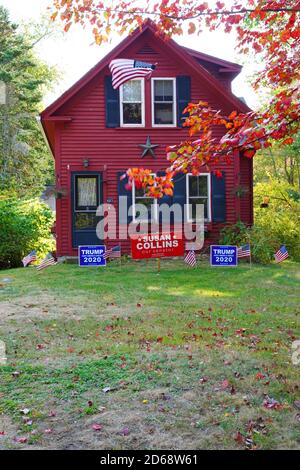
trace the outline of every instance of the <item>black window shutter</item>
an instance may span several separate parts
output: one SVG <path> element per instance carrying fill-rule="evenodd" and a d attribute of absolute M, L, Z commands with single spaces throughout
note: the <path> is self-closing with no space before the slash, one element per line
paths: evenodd
<path fill-rule="evenodd" d="M 179 204 L 181 207 L 182 211 L 182 215 L 179 219 L 178 217 L 175 210 L 174 218 L 174 222 L 182 222 L 184 218 L 184 206 L 186 203 L 186 174 L 182 173 L 178 173 L 174 176 L 173 180 L 174 184 L 173 197 L 173 203 L 175 204 Z"/>
<path fill-rule="evenodd" d="M 222 172 L 222 178 L 218 177 L 214 174 L 211 175 L 212 179 L 212 218 L 213 222 L 226 222 L 226 202 L 225 191 L 226 187 L 225 182 L 225 172 Z"/>
<path fill-rule="evenodd" d="M 106 127 L 113 128 L 120 126 L 120 116 L 119 95 L 119 90 L 117 89 L 115 90 L 112 85 L 112 76 L 105 76 L 105 98 L 106 120 Z"/>
<path fill-rule="evenodd" d="M 182 75 L 183 76 L 177 76 L 176 80 L 177 96 L 177 126 L 182 128 L 184 120 L 188 115 L 186 112 L 183 116 L 183 111 L 191 100 L 191 77 Z"/>
<path fill-rule="evenodd" d="M 128 177 L 125 178 L 121 180 L 121 176 L 124 175 L 125 171 L 122 171 L 117 173 L 118 183 L 118 196 L 126 196 L 127 198 L 127 203 L 125 207 L 126 210 L 120 210 L 120 200 L 118 201 L 119 213 L 119 223 L 124 224 L 130 223 L 132 220 L 132 216 L 128 216 L 129 210 L 130 206 L 131 208 L 132 202 L 132 190 L 129 190 L 125 187 L 128 182 Z"/>

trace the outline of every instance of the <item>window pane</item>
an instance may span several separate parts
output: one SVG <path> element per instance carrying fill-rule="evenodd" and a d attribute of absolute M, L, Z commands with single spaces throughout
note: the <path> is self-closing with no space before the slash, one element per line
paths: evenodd
<path fill-rule="evenodd" d="M 126 124 L 141 124 L 142 122 L 142 108 L 141 104 L 130 104 L 124 103 L 123 106 L 123 123 Z"/>
<path fill-rule="evenodd" d="M 170 104 L 164 103 L 155 103 L 154 106 L 154 115 L 155 113 L 154 119 L 154 123 L 157 124 L 173 124 L 173 106 L 171 102 Z"/>
<path fill-rule="evenodd" d="M 95 229 L 97 224 L 100 220 L 99 217 L 96 217 L 95 213 L 83 212 L 76 212 L 75 215 L 75 230 L 91 230 Z"/>
<path fill-rule="evenodd" d="M 76 196 L 77 202 L 77 207 L 97 207 L 97 177 L 77 177 L 76 179 L 77 189 L 76 187 L 77 198 Z"/>
<path fill-rule="evenodd" d="M 203 196 L 207 196 L 208 194 L 208 190 L 207 185 L 208 181 L 207 177 L 203 175 L 202 177 L 201 174 L 198 178 L 199 182 L 199 195 Z"/>
<path fill-rule="evenodd" d="M 189 195 L 192 196 L 206 196 L 207 198 L 208 192 L 207 183 L 208 181 L 206 176 L 202 175 L 198 176 L 189 176 Z"/>
<path fill-rule="evenodd" d="M 202 204 L 204 205 L 204 218 L 208 218 L 208 211 L 207 206 L 208 208 L 208 202 L 207 198 L 189 198 L 190 210 L 190 216 L 194 221 L 196 218 L 196 211 L 197 205 Z"/>
<path fill-rule="evenodd" d="M 135 81 L 130 81 L 123 84 L 123 102 L 133 102 L 133 103 L 142 101 L 141 100 L 141 82 L 142 81 L 139 80 Z"/>
<path fill-rule="evenodd" d="M 154 101 L 173 101 L 173 81 L 171 80 L 155 80 L 154 83 Z"/>

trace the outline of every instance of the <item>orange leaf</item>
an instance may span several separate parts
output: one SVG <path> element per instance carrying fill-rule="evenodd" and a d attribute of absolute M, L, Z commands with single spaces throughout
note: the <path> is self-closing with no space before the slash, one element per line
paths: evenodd
<path fill-rule="evenodd" d="M 64 31 L 67 32 L 68 32 L 68 31 L 70 28 L 72 23 L 70 21 L 69 24 L 68 22 L 64 28 Z"/>
<path fill-rule="evenodd" d="M 196 29 L 196 27 L 194 23 L 192 22 L 190 22 L 189 25 L 188 34 L 194 34 Z"/>

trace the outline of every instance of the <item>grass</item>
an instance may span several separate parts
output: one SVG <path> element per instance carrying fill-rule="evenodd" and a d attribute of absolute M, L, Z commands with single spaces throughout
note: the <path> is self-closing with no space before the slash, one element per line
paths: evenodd
<path fill-rule="evenodd" d="M 187 268 L 182 262 L 163 260 L 161 273 L 157 275 L 155 262 L 125 262 L 121 269 L 115 261 L 106 268 L 80 268 L 74 265 L 58 265 L 39 273 L 33 268 L 3 271 L 0 277 L 0 338 L 6 342 L 8 362 L 0 370 L 0 448 L 52 448 L 155 449 L 206 448 L 297 449 L 300 442 L 300 415 L 293 403 L 299 399 L 299 366 L 292 365 L 292 342 L 300 338 L 299 311 L 300 292 L 299 288 L 300 266 L 292 261 L 266 267 L 242 265 L 235 269 L 211 268 L 203 261 L 196 269 Z M 270 409 L 265 406 L 269 399 L 277 400 Z M 95 422 L 101 425 L 100 432 L 93 429 Z M 8 283 L 1 281 L 5 276 L 12 280 Z"/>

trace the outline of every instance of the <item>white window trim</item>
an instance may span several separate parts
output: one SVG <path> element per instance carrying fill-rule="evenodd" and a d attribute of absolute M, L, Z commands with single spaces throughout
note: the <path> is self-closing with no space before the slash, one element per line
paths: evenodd
<path fill-rule="evenodd" d="M 141 83 L 141 114 L 142 120 L 141 124 L 127 124 L 123 122 L 123 85 L 121 85 L 120 90 L 120 127 L 127 127 L 132 128 L 141 127 L 145 127 L 145 88 L 144 79 L 142 78 L 137 78 L 129 81 L 140 81 Z"/>
<path fill-rule="evenodd" d="M 151 79 L 151 105 L 152 123 L 152 127 L 177 127 L 177 110 L 176 89 L 176 78 L 174 77 L 156 77 Z M 154 111 L 154 81 L 169 80 L 173 82 L 173 123 L 171 124 L 155 124 L 154 119 L 155 116 Z"/>
<path fill-rule="evenodd" d="M 134 223 L 138 223 L 143 222 L 141 223 L 152 222 L 157 222 L 158 220 L 158 200 L 157 198 L 153 198 L 154 208 L 154 220 L 144 219 L 136 219 L 136 211 L 135 206 L 136 208 L 135 193 L 135 185 L 133 181 L 132 190 L 132 205 L 133 221 Z M 157 175 L 154 173 L 151 175 L 155 177 Z M 145 198 L 147 198 L 146 195 Z"/>
<path fill-rule="evenodd" d="M 191 173 L 187 173 L 186 176 L 186 200 L 187 208 L 189 209 L 189 197 L 190 199 L 189 192 L 189 176 L 206 176 L 207 178 L 207 194 L 208 194 L 207 198 L 208 202 L 207 207 L 207 218 L 204 219 L 205 222 L 211 222 L 211 174 L 209 173 L 201 173 L 198 175 L 194 175 Z M 190 211 L 188 210 L 187 213 L 187 221 L 190 223 L 196 222 L 196 220 L 191 218 L 190 215 Z"/>

